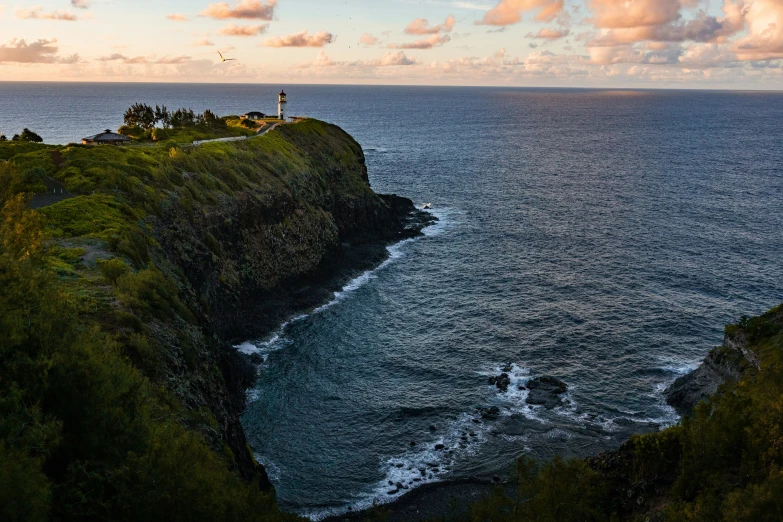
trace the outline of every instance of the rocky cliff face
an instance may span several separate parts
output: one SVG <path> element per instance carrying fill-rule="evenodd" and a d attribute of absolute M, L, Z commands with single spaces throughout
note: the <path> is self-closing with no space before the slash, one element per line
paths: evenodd
<path fill-rule="evenodd" d="M 386 258 L 386 244 L 419 234 L 432 217 L 416 210 L 410 200 L 391 195 L 382 197 L 370 190 L 364 156 L 359 145 L 339 128 L 319 122 L 308 122 L 280 128 L 254 144 L 252 139 L 236 147 L 248 164 L 242 173 L 248 183 L 237 183 L 237 190 L 212 192 L 203 197 L 209 204 L 170 204 L 164 212 L 148 221 L 158 247 L 152 254 L 153 262 L 177 284 L 182 301 L 199 316 L 195 326 L 159 322 L 149 327 L 157 344 L 166 348 L 161 379 L 191 411 L 202 412 L 192 426 L 203 434 L 215 449 L 227 448 L 233 456 L 236 469 L 247 479 L 259 478 L 264 487 L 271 486 L 262 468 L 254 462 L 238 418 L 244 407 L 244 391 L 256 376 L 253 368 L 231 347 L 231 340 L 244 340 L 265 334 L 295 312 L 318 305 L 357 271 L 365 270 Z M 267 139 L 277 141 L 275 152 L 261 149 Z M 210 154 L 208 145 L 196 154 Z"/>
<path fill-rule="evenodd" d="M 715 394 L 724 382 L 739 380 L 743 373 L 750 368 L 758 369 L 759 365 L 757 356 L 748 346 L 748 342 L 744 334 L 738 332 L 734 333 L 727 332 L 724 339 L 724 343 L 710 351 L 700 366 L 692 372 L 677 379 L 665 392 L 666 401 L 681 415 L 688 415 L 699 402 Z"/>

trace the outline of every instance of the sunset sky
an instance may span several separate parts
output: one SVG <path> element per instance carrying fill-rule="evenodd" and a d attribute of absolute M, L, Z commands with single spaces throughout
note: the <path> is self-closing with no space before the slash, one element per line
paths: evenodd
<path fill-rule="evenodd" d="M 40 0 L 32 2 L 0 0 L 0 80 L 228 82 L 559 86 L 674 87 L 717 87 L 783 90 L 783 0 L 499 0 L 232 0 L 220 3 L 207 0 Z M 234 60 L 221 62 L 217 51 Z"/>

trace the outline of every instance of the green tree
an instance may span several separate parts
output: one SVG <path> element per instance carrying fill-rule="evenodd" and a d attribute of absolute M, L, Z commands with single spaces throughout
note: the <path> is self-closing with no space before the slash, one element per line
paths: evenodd
<path fill-rule="evenodd" d="M 30 131 L 28 128 L 24 128 L 20 137 L 20 141 L 30 142 L 35 143 L 39 143 L 43 142 L 43 138 L 34 132 Z"/>
<path fill-rule="evenodd" d="M 164 128 L 168 128 L 170 125 L 170 115 L 168 110 L 166 106 L 160 106 L 156 105 L 155 110 L 155 121 L 161 124 Z"/>
<path fill-rule="evenodd" d="M 156 121 L 156 117 L 154 109 L 146 104 L 136 103 L 126 110 L 124 117 L 125 126 L 132 127 L 140 127 L 146 130 L 151 130 L 154 126 Z"/>

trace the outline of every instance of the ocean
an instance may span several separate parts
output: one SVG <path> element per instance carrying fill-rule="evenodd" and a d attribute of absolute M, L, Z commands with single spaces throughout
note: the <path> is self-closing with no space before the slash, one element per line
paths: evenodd
<path fill-rule="evenodd" d="M 696 366 L 711 347 L 721 343 L 723 326 L 744 314 L 755 315 L 783 301 L 783 93 L 742 92 L 408 87 L 0 83 L 0 129 L 9 136 L 28 126 L 48 142 L 67 143 L 121 124 L 123 110 L 135 101 L 226 113 L 275 112 L 277 91 L 287 90 L 289 114 L 315 117 L 340 125 L 364 146 L 373 189 L 430 204 L 439 221 L 421 237 L 391 246 L 389 261 L 353 281 L 321 308 L 291 320 L 265 339 L 250 339 L 238 349 L 265 355 L 243 419 L 250 444 L 274 481 L 281 507 L 315 518 L 390 500 L 426 482 L 499 474 L 518 456 L 584 455 L 617 446 L 629 433 L 658 429 L 679 421 L 661 395 L 667 384 Z M 555 376 L 569 385 L 564 405 L 552 410 L 527 404 L 521 385 L 542 374 Z M 509 367 L 512 385 L 503 393 L 487 381 Z M 480 409 L 497 406 L 498 419 L 482 419 Z M 510 418 L 524 423 L 524 430 L 503 430 Z"/>

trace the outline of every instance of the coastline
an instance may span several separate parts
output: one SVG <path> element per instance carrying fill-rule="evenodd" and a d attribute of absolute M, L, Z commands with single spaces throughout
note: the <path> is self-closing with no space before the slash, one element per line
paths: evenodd
<path fill-rule="evenodd" d="M 382 266 L 391 257 L 390 248 L 409 240 L 424 236 L 424 229 L 436 223 L 438 219 L 434 214 L 416 208 L 411 200 L 394 195 L 378 195 L 387 201 L 391 198 L 396 201 L 397 226 L 374 238 L 365 237 L 353 242 L 342 242 L 339 247 L 324 259 L 315 270 L 309 273 L 283 282 L 272 290 L 258 294 L 237 315 L 245 318 L 244 323 L 231 328 L 225 336 L 235 347 L 264 342 L 298 318 L 306 316 L 330 304 L 338 293 L 343 291 L 355 279 Z"/>

